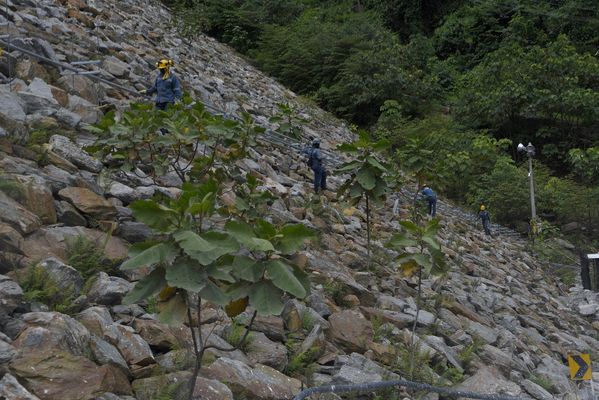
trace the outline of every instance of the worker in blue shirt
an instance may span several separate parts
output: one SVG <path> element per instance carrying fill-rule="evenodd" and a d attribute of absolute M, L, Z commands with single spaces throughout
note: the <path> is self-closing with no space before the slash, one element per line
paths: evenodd
<path fill-rule="evenodd" d="M 174 66 L 173 60 L 164 58 L 156 63 L 156 67 L 159 71 L 159 72 L 152 86 L 141 92 L 150 95 L 156 93 L 155 104 L 157 109 L 162 110 L 166 110 L 169 104 L 174 104 L 176 100 L 180 100 L 182 96 L 182 91 L 180 83 L 176 76 L 172 74 L 170 69 Z"/>
<path fill-rule="evenodd" d="M 428 203 L 428 213 L 431 217 L 435 217 L 436 213 L 436 206 L 437 198 L 436 194 L 428 185 L 424 185 L 422 192 L 423 196 L 424 196 Z"/>

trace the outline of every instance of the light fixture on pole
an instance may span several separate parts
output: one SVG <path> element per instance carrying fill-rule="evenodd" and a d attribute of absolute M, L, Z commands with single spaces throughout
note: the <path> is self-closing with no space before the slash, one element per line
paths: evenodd
<path fill-rule="evenodd" d="M 530 196 L 531 208 L 532 220 L 535 221 L 536 219 L 536 209 L 535 202 L 534 185 L 534 181 L 532 165 L 532 158 L 535 154 L 535 148 L 530 141 L 526 147 L 522 143 L 518 143 L 517 150 L 522 153 L 526 153 L 528 157 L 529 171 L 528 175 L 530 184 Z"/>

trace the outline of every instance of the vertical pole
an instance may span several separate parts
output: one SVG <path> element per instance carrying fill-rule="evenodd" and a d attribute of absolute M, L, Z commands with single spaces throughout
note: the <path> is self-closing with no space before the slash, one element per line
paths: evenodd
<path fill-rule="evenodd" d="M 589 267 L 589 260 L 586 255 L 581 252 L 580 256 L 581 270 L 581 280 L 583 288 L 587 290 L 591 290 L 591 281 Z"/>
<path fill-rule="evenodd" d="M 593 286 L 595 287 L 591 288 L 596 291 L 599 291 L 599 264 L 594 258 L 593 262 L 594 270 L 593 269 L 594 274 L 593 278 Z"/>
<path fill-rule="evenodd" d="M 529 161 L 529 170 L 530 192 L 531 210 L 533 222 L 536 221 L 536 211 L 535 200 L 534 185 L 534 181 L 532 165 L 532 155 L 530 154 L 528 155 Z"/>

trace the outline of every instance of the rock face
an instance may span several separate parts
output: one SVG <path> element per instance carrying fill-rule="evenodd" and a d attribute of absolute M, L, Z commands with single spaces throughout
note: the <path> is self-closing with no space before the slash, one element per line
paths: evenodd
<path fill-rule="evenodd" d="M 300 390 L 299 377 L 315 384 L 364 383 L 402 377 L 391 372 L 402 369 L 407 347 L 415 342 L 422 360 L 422 380 L 438 378 L 430 366 L 465 375 L 459 389 L 486 393 L 503 393 L 538 399 L 572 399 L 573 387 L 562 359 L 571 352 L 599 352 L 599 342 L 593 333 L 599 328 L 599 296 L 576 285 L 570 289 L 548 275 L 522 239 L 512 237 L 486 238 L 463 211 L 439 199 L 438 210 L 442 217 L 439 237 L 450 271 L 443 279 L 423 279 L 421 300 L 417 308 L 417 280 L 399 276 L 393 264 L 396 254 L 384 248 L 385 239 L 402 228 L 390 211 L 396 203 L 401 213 L 410 200 L 400 193 L 372 213 L 378 240 L 373 240 L 373 272 L 367 269 L 364 205 L 345 209 L 332 192 L 317 200 L 310 195 L 310 173 L 298 152 L 260 140 L 237 165 L 242 176 L 253 176 L 260 180 L 257 190 L 275 193 L 268 217 L 275 225 L 299 221 L 319 231 L 321 238 L 293 259 L 309 276 L 314 290 L 307 299 L 287 301 L 283 316 L 258 316 L 251 327 L 253 340 L 243 352 L 226 342 L 226 327 L 234 323 L 216 307 L 204 307 L 202 336 L 212 348 L 205 353 L 201 373 L 196 382 L 196 399 L 289 399 Z M 116 266 L 127 257 L 129 243 L 146 240 L 154 234 L 125 206 L 155 194 L 177 198 L 181 180 L 172 174 L 153 178 L 140 171 L 106 174 L 102 162 L 84 149 L 95 141 L 84 125 L 96 122 L 104 110 L 113 109 L 119 116 L 134 96 L 81 75 L 62 75 L 60 70 L 10 50 L 0 60 L 0 80 L 8 74 L 7 61 L 14 65 L 11 85 L 0 84 L 0 170 L 3 178 L 16 184 L 18 191 L 0 190 L 0 316 L 0 399 L 42 399 L 154 400 L 158 398 L 183 398 L 194 365 L 192 336 L 187 326 L 167 327 L 156 319 L 153 301 L 132 306 L 119 304 L 133 285 L 122 276 L 137 280 L 150 271 L 135 274 L 114 270 L 85 284 L 78 272 L 66 264 L 68 242 L 82 238 L 96 244 L 109 262 L 104 267 Z M 7 1 L 8 7 L 0 9 L 0 23 L 8 21 L 15 44 L 57 61 L 99 58 L 102 78 L 138 91 L 154 78 L 153 61 L 167 54 L 176 61 L 176 73 L 194 99 L 233 115 L 247 109 L 261 127 L 276 128 L 269 120 L 280 103 L 290 103 L 307 121 L 304 134 L 321 137 L 324 150 L 354 138 L 347 126 L 303 101 L 271 79 L 262 75 L 229 49 L 202 35 L 192 42 L 184 40 L 168 26 L 169 12 L 157 2 L 103 0 Z M 73 302 L 81 312 L 75 318 L 48 310 L 46 305 L 26 300 L 37 297 L 22 279 L 21 267 L 40 264 L 65 291 L 72 289 L 80 296 Z M 228 190 L 219 201 L 231 208 L 237 196 Z M 253 311 L 247 309 L 235 321 L 247 327 Z M 342 178 L 331 176 L 330 188 L 338 188 Z M 545 388 L 534 382 L 551 381 Z"/>

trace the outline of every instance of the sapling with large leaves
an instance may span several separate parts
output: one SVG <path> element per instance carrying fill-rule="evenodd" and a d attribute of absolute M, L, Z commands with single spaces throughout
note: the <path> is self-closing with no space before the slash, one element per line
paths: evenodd
<path fill-rule="evenodd" d="M 136 219 L 146 224 L 152 231 L 151 239 L 131 246 L 128 260 L 121 265 L 122 270 L 143 269 L 146 273 L 123 300 L 129 304 L 157 298 L 158 317 L 163 323 L 179 325 L 186 321 L 191 331 L 196 360 L 189 393 L 191 400 L 204 352 L 211 347 L 202 336 L 202 300 L 224 307 L 229 316 L 234 316 L 244 311 L 249 304 L 255 310 L 241 344 L 245 339 L 257 314 L 279 314 L 283 308 L 282 298 L 284 294 L 302 299 L 310 291 L 308 276 L 291 261 L 293 255 L 303 247 L 306 241 L 314 237 L 314 232 L 302 224 L 274 225 L 264 219 L 260 212 L 273 195 L 259 190 L 260 180 L 240 170 L 234 162 L 246 154 L 248 146 L 255 145 L 255 136 L 261 131 L 246 114 L 239 123 L 208 115 L 202 106 L 188 104 L 188 108 L 175 106 L 166 113 L 146 109 L 144 105 L 133 105 L 118 122 L 113 116 L 105 119 L 96 131 L 105 135 L 96 143 L 100 151 L 122 161 L 116 168 L 130 170 L 140 163 L 156 163 L 154 171 L 164 172 L 173 168 L 184 182 L 178 195 L 173 198 L 163 196 L 134 202 L 130 206 Z M 235 192 L 235 201 L 227 206 L 222 202 L 224 190 Z M 167 133 L 159 133 L 162 126 L 169 128 Z M 179 168 L 181 160 L 185 160 L 184 168 Z M 193 312 L 197 315 L 194 328 Z M 218 348 L 230 352 L 233 348 Z"/>
<path fill-rule="evenodd" d="M 351 205 L 357 205 L 364 197 L 365 201 L 367 224 L 367 263 L 370 268 L 371 256 L 371 203 L 385 200 L 388 193 L 392 188 L 390 167 L 386 162 L 381 160 L 382 153 L 390 147 L 388 140 L 371 141 L 367 133 L 363 131 L 359 135 L 359 139 L 351 143 L 342 144 L 337 146 L 338 150 L 352 155 L 354 159 L 343 164 L 336 170 L 336 174 L 349 175 L 345 182 L 338 189 L 338 196 L 346 196 Z"/>
<path fill-rule="evenodd" d="M 410 375 L 412 375 L 414 368 L 414 358 L 416 346 L 415 337 L 415 332 L 417 323 L 419 316 L 422 294 L 422 282 L 423 274 L 428 275 L 440 275 L 446 273 L 445 255 L 442 251 L 441 246 L 437 239 L 438 232 L 440 227 L 438 219 L 434 219 L 423 225 L 419 225 L 411 221 L 401 221 L 400 224 L 403 229 L 403 231 L 392 236 L 386 246 L 394 250 L 400 252 L 396 259 L 400 270 L 404 276 L 409 277 L 417 274 L 418 280 L 418 288 L 416 304 L 416 313 L 412 328 L 412 336 L 410 345 L 412 349 L 410 364 Z"/>

